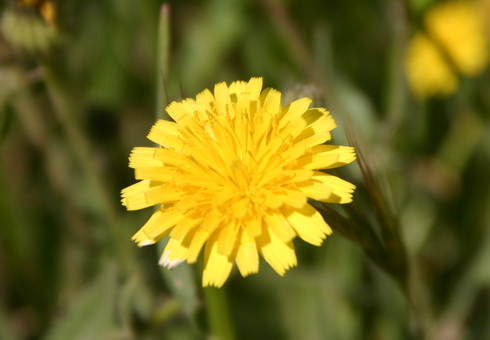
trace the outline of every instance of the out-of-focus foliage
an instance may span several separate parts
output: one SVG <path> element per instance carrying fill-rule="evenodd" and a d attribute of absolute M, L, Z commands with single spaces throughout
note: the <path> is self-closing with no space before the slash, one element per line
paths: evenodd
<path fill-rule="evenodd" d="M 226 339 L 490 339 L 490 181 L 490 70 L 472 78 L 455 72 L 459 86 L 448 98 L 416 99 L 405 85 L 404 60 L 409 38 L 424 31 L 424 15 L 443 0 L 394 1 L 390 0 L 356 1 L 215 0 L 169 1 L 170 38 L 168 67 L 157 62 L 158 28 L 162 2 L 154 0 L 100 0 L 31 1 L 11 0 L 1 3 L 0 72 L 0 339 L 202 339 L 214 334 Z M 220 81 L 246 80 L 253 76 L 264 76 L 265 85 L 277 88 L 289 98 L 311 96 L 317 105 L 325 106 L 347 132 L 337 129 L 335 144 L 354 143 L 362 160 L 341 175 L 358 186 L 353 203 L 343 209 L 322 211 L 336 232 L 319 248 L 296 242 L 299 265 L 281 278 L 264 264 L 259 274 L 244 279 L 233 273 L 223 290 L 202 289 L 194 272 L 198 266 L 181 266 L 170 272 L 157 267 L 159 247 L 137 248 L 129 239 L 150 215 L 151 211 L 126 213 L 120 205 L 119 190 L 135 182 L 126 160 L 132 147 L 149 145 L 145 137 L 155 118 L 158 95 L 165 102 L 191 95 Z M 490 13 L 483 0 L 477 3 L 490 23 Z M 164 91 L 157 94 L 157 83 Z"/>

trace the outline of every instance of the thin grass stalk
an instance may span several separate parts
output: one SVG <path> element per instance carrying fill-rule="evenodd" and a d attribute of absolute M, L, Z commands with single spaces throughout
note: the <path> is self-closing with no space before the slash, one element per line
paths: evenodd
<path fill-rule="evenodd" d="M 284 1 L 276 0 L 262 0 L 262 4 L 270 16 L 274 24 L 278 30 L 288 42 L 287 46 L 290 48 L 292 55 L 303 72 L 307 77 L 309 81 L 322 89 L 328 100 L 334 104 L 333 107 L 340 107 L 331 83 L 325 73 L 315 59 L 308 46 L 298 29 L 296 24 L 287 9 Z"/>
<path fill-rule="evenodd" d="M 84 176 L 91 191 L 93 199 L 97 202 L 97 206 L 104 223 L 107 227 L 112 239 L 115 254 L 123 270 L 130 272 L 131 263 L 130 256 L 127 242 L 125 242 L 123 232 L 115 206 L 110 198 L 102 176 L 96 169 L 92 161 L 89 144 L 80 127 L 77 123 L 79 115 L 76 114 L 79 107 L 68 92 L 59 77 L 50 65 L 44 65 L 43 70 L 46 86 L 56 114 L 65 131 L 68 142 L 81 169 L 82 176 Z"/>
<path fill-rule="evenodd" d="M 382 243 L 374 232 L 372 227 L 370 225 L 366 225 L 366 221 L 359 218 L 356 220 L 345 217 L 334 209 L 323 203 L 314 201 L 309 202 L 319 211 L 323 218 L 332 229 L 351 241 L 361 246 L 368 257 L 385 272 L 389 275 L 395 278 L 395 274 L 389 262 L 387 260 L 387 253 Z"/>
<path fill-rule="evenodd" d="M 380 181 L 379 174 L 373 170 L 375 160 L 367 158 L 369 154 L 365 147 L 366 143 L 360 141 L 360 133 L 355 130 L 351 122 L 346 123 L 346 132 L 349 143 L 356 148 L 358 157 L 358 162 L 363 178 L 363 183 L 379 224 L 380 233 L 387 252 L 390 256 L 389 260 L 392 262 L 392 267 L 395 271 L 395 275 L 402 286 L 405 290 L 408 280 L 408 261 L 405 246 L 401 240 L 399 224 L 395 214 L 392 194 L 389 199 L 385 191 L 385 185 Z"/>
<path fill-rule="evenodd" d="M 390 196 L 391 192 L 387 192 L 385 184 L 381 182 L 379 171 L 374 171 L 374 160 L 367 158 L 368 154 L 363 146 L 367 144 L 359 140 L 360 136 L 359 133 L 354 131 L 352 123 L 349 123 L 346 130 L 347 136 L 351 144 L 356 148 L 358 156 L 358 162 L 363 178 L 363 183 L 376 216 L 378 223 L 382 242 L 386 250 L 387 257 L 383 260 L 390 263 L 385 264 L 390 270 L 394 279 L 400 286 L 404 294 L 411 311 L 412 323 L 412 331 L 415 336 L 420 339 L 427 339 L 429 335 L 431 324 L 431 307 L 428 299 L 424 293 L 424 289 L 416 268 L 414 268 L 416 261 L 409 258 L 407 251 L 400 234 L 400 226 L 393 202 L 394 198 Z"/>
<path fill-rule="evenodd" d="M 386 145 L 392 144 L 393 140 L 397 133 L 404 118 L 407 91 L 406 88 L 404 72 L 404 61 L 405 53 L 408 37 L 407 29 L 408 9 L 408 4 L 403 0 L 389 2 L 388 5 L 393 29 L 392 34 L 391 45 L 388 51 L 387 70 L 387 77 L 384 91 L 385 95 L 385 114 L 386 118 L 384 123 L 382 137 Z"/>
<path fill-rule="evenodd" d="M 159 20 L 157 42 L 157 66 L 156 89 L 157 89 L 156 96 L 156 118 L 170 120 L 170 118 L 166 112 L 165 108 L 169 101 L 166 84 L 168 80 L 168 73 L 170 58 L 170 4 L 164 3 L 161 7 Z"/>

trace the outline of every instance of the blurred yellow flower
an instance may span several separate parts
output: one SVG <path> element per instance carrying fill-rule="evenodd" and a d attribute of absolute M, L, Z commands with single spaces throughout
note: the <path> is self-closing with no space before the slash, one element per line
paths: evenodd
<path fill-rule="evenodd" d="M 423 34 L 416 34 L 411 41 L 407 53 L 405 63 L 408 81 L 415 95 L 422 98 L 437 95 L 448 95 L 455 92 L 458 80 L 448 65 L 439 51 L 436 45 Z"/>
<path fill-rule="evenodd" d="M 55 3 L 49 0 L 20 0 L 20 4 L 27 7 L 37 7 L 41 15 L 49 25 L 55 25 L 56 19 L 56 8 Z"/>
<path fill-rule="evenodd" d="M 324 202 L 347 203 L 351 201 L 355 186 L 337 177 L 318 170 L 340 167 L 355 160 L 355 150 L 351 147 L 322 144 L 331 139 L 330 131 L 336 127 L 333 117 L 323 108 L 309 108 L 310 98 L 301 98 L 284 107 L 281 104 L 281 93 L 273 89 L 262 90 L 262 78 L 253 78 L 248 82 L 233 82 L 229 87 L 224 83 L 216 84 L 213 95 L 209 90 L 202 91 L 196 98 L 171 103 L 166 110 L 175 122 L 160 120 L 151 129 L 148 138 L 162 147 L 136 147 L 130 157 L 130 167 L 135 168 L 135 177 L 141 181 L 122 190 L 122 201 L 129 211 L 159 205 L 150 219 L 133 237 L 139 246 L 153 244 L 169 234 L 169 240 L 159 262 L 170 269 L 182 262 L 194 263 L 204 246 L 203 286 L 222 286 L 229 276 L 235 261 L 243 277 L 259 271 L 259 252 L 280 276 L 298 263 L 292 240 L 297 236 L 318 247 L 331 230 L 319 213 L 307 202 L 308 198 Z"/>
<path fill-rule="evenodd" d="M 424 21 L 427 32 L 426 36 L 420 33 L 416 34 L 410 41 L 405 61 L 408 81 L 411 88 L 418 97 L 427 97 L 435 95 L 448 95 L 456 91 L 458 83 L 456 71 L 465 76 L 475 76 L 482 72 L 488 62 L 488 42 L 485 30 L 485 18 L 477 5 L 471 2 L 457 1 L 448 1 L 437 5 L 426 13 Z"/>
<path fill-rule="evenodd" d="M 485 34 L 485 20 L 476 4 L 469 2 L 458 1 L 441 3 L 428 12 L 425 21 L 426 26 L 428 33 L 444 50 L 448 55 L 451 60 L 462 74 L 468 76 L 473 76 L 481 72 L 486 65 L 488 60 L 488 51 L 487 38 Z"/>

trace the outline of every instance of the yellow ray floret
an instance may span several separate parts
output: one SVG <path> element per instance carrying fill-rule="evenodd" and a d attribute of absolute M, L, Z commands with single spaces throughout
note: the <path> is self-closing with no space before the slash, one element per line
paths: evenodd
<path fill-rule="evenodd" d="M 130 186 L 122 191 L 122 202 L 130 211 L 156 205 L 156 210 L 148 221 L 132 238 L 140 246 L 152 244 L 168 236 L 168 241 L 159 262 L 163 267 L 172 268 L 183 262 L 195 263 L 200 253 L 204 252 L 203 285 L 220 287 L 224 284 L 236 263 L 240 273 L 245 276 L 259 272 L 260 255 L 280 276 L 297 263 L 293 242 L 297 236 L 307 242 L 318 246 L 332 232 L 319 213 L 308 203 L 308 199 L 336 203 L 349 203 L 355 186 L 337 177 L 317 170 L 336 168 L 355 161 L 355 150 L 351 147 L 322 144 L 332 138 L 330 132 L 336 125 L 330 113 L 322 108 L 308 108 L 312 101 L 307 98 L 299 99 L 286 106 L 282 106 L 281 93 L 273 89 L 262 90 L 262 78 L 253 78 L 248 82 L 218 83 L 213 92 L 206 90 L 198 94 L 196 98 L 171 103 L 166 109 L 175 122 L 157 121 L 147 137 L 159 147 L 137 147 L 131 152 L 130 163 L 139 182 Z"/>

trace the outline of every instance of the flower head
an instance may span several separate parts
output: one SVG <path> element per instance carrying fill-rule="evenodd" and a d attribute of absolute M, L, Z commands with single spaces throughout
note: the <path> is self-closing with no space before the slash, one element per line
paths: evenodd
<path fill-rule="evenodd" d="M 462 1 L 458 0 L 445 2 L 440 4 L 427 13 L 425 20 L 425 25 L 430 36 L 434 38 L 437 43 L 441 45 L 451 60 L 462 74 L 466 76 L 474 76 L 481 72 L 487 64 L 488 60 L 488 47 L 487 36 L 485 30 L 485 19 L 479 7 L 474 2 Z"/>
<path fill-rule="evenodd" d="M 429 97 L 439 95 L 449 95 L 455 92 L 457 88 L 458 80 L 436 45 L 428 38 L 424 35 L 419 33 L 412 38 L 407 52 L 405 63 L 408 81 L 414 94 L 421 98 Z"/>
<path fill-rule="evenodd" d="M 319 214 L 308 202 L 308 198 L 324 202 L 347 203 L 351 201 L 354 185 L 330 174 L 317 170 L 335 168 L 352 162 L 356 157 L 353 147 L 322 144 L 331 139 L 330 131 L 336 127 L 334 120 L 324 108 L 309 108 L 311 100 L 307 98 L 298 99 L 284 108 L 281 104 L 281 93 L 273 89 L 262 90 L 262 78 L 253 78 L 248 82 L 233 82 L 229 87 L 224 83 L 216 84 L 213 95 L 209 90 L 202 91 L 196 98 L 171 103 L 166 110 L 175 122 L 160 120 L 151 129 L 148 138 L 161 147 L 136 147 L 130 157 L 130 167 L 134 168 L 136 178 L 141 181 L 122 191 L 122 203 L 130 210 L 159 206 L 150 219 L 132 238 L 141 246 L 153 244 L 169 234 L 169 239 L 159 263 L 169 269 L 183 262 L 194 263 L 204 246 L 203 286 L 222 286 L 229 276 L 234 262 L 243 276 L 259 272 L 259 252 L 278 274 L 282 275 L 297 263 L 293 241 L 296 236 L 313 245 L 320 245 L 331 230 Z"/>
<path fill-rule="evenodd" d="M 438 95 L 443 96 L 449 95 L 455 92 L 458 86 L 457 73 L 470 77 L 476 76 L 483 71 L 489 60 L 488 47 L 488 38 L 485 31 L 485 20 L 482 12 L 475 3 L 457 0 L 444 2 L 435 6 L 428 11 L 424 18 L 424 23 L 427 30 L 426 34 L 418 33 L 410 40 L 406 55 L 405 64 L 408 82 L 415 95 L 422 98 Z"/>

